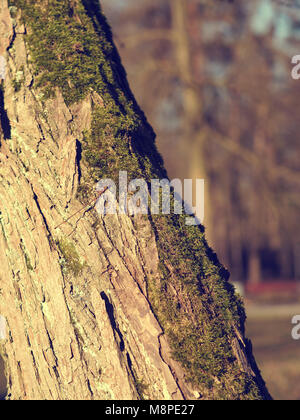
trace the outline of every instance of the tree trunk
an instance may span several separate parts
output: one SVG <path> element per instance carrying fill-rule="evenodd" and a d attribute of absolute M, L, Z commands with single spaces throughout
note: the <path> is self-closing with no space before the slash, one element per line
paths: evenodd
<path fill-rule="evenodd" d="M 181 147 L 180 156 L 185 156 L 181 161 L 187 165 L 181 171 L 195 183 L 197 179 L 205 179 L 205 201 L 204 205 L 206 237 L 212 242 L 213 241 L 212 228 L 212 210 L 210 200 L 210 188 L 206 162 L 205 161 L 205 149 L 206 135 L 202 129 L 203 123 L 203 112 L 201 98 L 195 87 L 195 78 L 193 72 L 193 67 L 191 45 L 189 38 L 187 4 L 186 0 L 170 0 L 170 4 L 172 15 L 173 39 L 176 56 L 176 62 L 180 79 L 182 84 L 183 130 L 183 137 L 180 143 Z M 194 187 L 194 194 L 197 189 Z"/>
<path fill-rule="evenodd" d="M 257 250 L 252 250 L 249 254 L 248 275 L 248 283 L 252 285 L 257 285 L 261 283 L 262 279 L 261 269 L 261 265 L 259 253 Z"/>
<path fill-rule="evenodd" d="M 97 2 L 92 0 L 64 1 L 41 1 L 33 6 L 31 1 L 22 0 L 10 1 L 10 19 L 7 1 L 1 1 L 1 20 L 8 23 L 0 27 L 1 48 L 7 63 L 6 79 L 2 82 L 0 172 L 0 313 L 6 320 L 6 339 L 0 342 L 1 353 L 5 363 L 8 386 L 7 399 L 195 399 L 264 399 L 270 397 L 255 365 L 248 342 L 244 337 L 244 308 L 227 282 L 227 274 L 207 245 L 201 229 L 197 227 L 185 227 L 184 218 L 177 216 L 130 216 L 119 214 L 100 217 L 91 205 L 80 211 L 83 205 L 93 198 L 93 185 L 101 178 L 117 179 L 120 170 L 127 170 L 130 178 L 163 178 L 165 173 L 154 143 L 154 135 L 128 88 L 124 71 L 111 39 L 111 34 Z"/>

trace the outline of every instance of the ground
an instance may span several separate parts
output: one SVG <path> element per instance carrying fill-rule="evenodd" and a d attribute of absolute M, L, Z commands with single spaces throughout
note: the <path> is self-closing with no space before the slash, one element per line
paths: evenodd
<path fill-rule="evenodd" d="M 295 305 L 247 305 L 247 313 L 248 317 L 247 326 L 247 336 L 251 338 L 254 348 L 254 354 L 259 366 L 262 371 L 262 375 L 266 382 L 269 390 L 275 400 L 300 400 L 300 383 L 299 379 L 300 375 L 300 341 L 293 340 L 291 334 L 292 327 L 291 320 L 293 316 L 300 313 L 300 304 Z"/>

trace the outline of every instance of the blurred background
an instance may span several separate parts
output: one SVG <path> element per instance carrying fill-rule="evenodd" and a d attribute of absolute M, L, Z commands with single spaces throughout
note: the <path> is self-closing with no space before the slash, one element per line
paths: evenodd
<path fill-rule="evenodd" d="M 245 299 L 248 317 L 247 334 L 253 341 L 255 354 L 271 393 L 275 399 L 300 399 L 300 341 L 294 341 L 291 336 L 291 318 L 300 312 L 300 241 L 299 237 L 300 177 L 299 143 L 300 131 L 300 81 L 292 78 L 292 57 L 300 54 L 300 0 L 102 0 L 102 6 L 112 28 L 115 40 L 128 76 L 131 87 L 140 105 L 157 134 L 157 145 L 164 159 L 170 178 L 204 178 L 206 182 L 205 223 L 208 239 L 222 262 L 231 271 L 231 280 Z"/>

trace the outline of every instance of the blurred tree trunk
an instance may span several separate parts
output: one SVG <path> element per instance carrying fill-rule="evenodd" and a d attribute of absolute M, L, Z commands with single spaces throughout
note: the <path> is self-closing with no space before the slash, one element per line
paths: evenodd
<path fill-rule="evenodd" d="M 207 171 L 207 164 L 205 160 L 205 146 L 206 136 L 203 125 L 203 112 L 201 98 L 195 86 L 195 78 L 193 72 L 193 64 L 191 48 L 191 43 L 189 37 L 189 19 L 187 11 L 188 3 L 184 0 L 170 0 L 170 5 L 172 13 L 172 24 L 175 52 L 179 75 L 182 86 L 183 110 L 182 120 L 183 130 L 183 138 L 180 144 L 182 149 L 181 152 L 184 157 L 183 162 L 188 162 L 189 168 L 183 169 L 183 173 L 187 173 L 189 178 L 194 180 L 198 179 L 205 179 L 205 219 L 204 223 L 206 230 L 206 234 L 209 241 L 213 240 L 211 221 L 212 218 L 210 200 L 210 192 L 209 179 Z"/>
<path fill-rule="evenodd" d="M 253 249 L 255 250 L 250 251 L 249 257 L 248 268 L 248 283 L 252 285 L 256 285 L 261 283 L 262 279 L 261 270 L 261 266 L 260 257 L 258 252 L 257 249 Z"/>

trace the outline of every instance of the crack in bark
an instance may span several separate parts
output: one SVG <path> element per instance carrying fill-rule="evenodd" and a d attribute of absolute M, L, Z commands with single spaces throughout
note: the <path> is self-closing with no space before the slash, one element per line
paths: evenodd
<path fill-rule="evenodd" d="M 186 398 L 182 389 L 179 383 L 179 380 L 176 375 L 174 371 L 171 366 L 167 363 L 162 354 L 162 350 L 161 337 L 165 335 L 164 331 L 163 331 L 158 335 L 159 353 L 160 357 L 163 362 L 164 363 L 166 364 L 170 371 L 177 385 L 178 389 L 180 392 L 184 400 L 186 400 Z"/>
<path fill-rule="evenodd" d="M 51 251 L 57 251 L 57 248 L 55 242 L 45 216 L 43 212 L 39 203 L 38 197 L 34 190 L 33 185 L 30 183 L 31 188 L 33 193 L 33 197 L 39 212 L 41 216 L 47 233 L 46 235 L 48 243 Z"/>
<path fill-rule="evenodd" d="M 7 112 L 5 108 L 4 97 L 4 93 L 3 88 L 0 84 L 0 122 L 3 134 L 4 141 L 5 140 L 7 140 L 11 138 L 11 126 L 10 121 L 8 117 Z"/>
<path fill-rule="evenodd" d="M 117 252 L 119 257 L 123 263 L 131 277 L 134 280 L 138 287 L 140 292 L 145 298 L 148 304 L 150 310 L 154 316 L 160 327 L 162 330 L 162 328 L 154 312 L 150 301 L 143 291 L 135 276 L 132 274 L 124 259 L 118 249 L 114 244 L 112 239 L 107 229 L 105 224 L 105 220 L 103 220 L 103 225 L 105 232 L 106 236 L 109 240 L 113 249 Z M 171 366 L 167 363 L 162 354 L 162 350 L 161 337 L 165 334 L 163 330 L 158 336 L 158 340 L 159 354 L 162 361 L 167 366 L 170 371 L 171 375 L 172 375 L 180 393 L 185 401 L 186 398 L 182 389 L 179 383 L 179 380 Z M 137 250 L 142 262 L 144 263 L 140 246 L 137 240 L 136 244 Z M 142 267 L 145 278 L 147 277 L 144 267 Z M 135 378 L 134 374 L 132 378 Z"/>
<path fill-rule="evenodd" d="M 117 333 L 119 337 L 119 347 L 121 352 L 125 351 L 125 344 L 122 333 L 121 332 L 117 325 L 114 313 L 114 308 L 105 292 L 101 292 L 100 295 L 103 300 L 104 300 L 106 309 L 114 334 Z"/>
<path fill-rule="evenodd" d="M 10 56 L 10 52 L 9 52 L 13 47 L 14 41 L 15 43 L 16 36 L 17 34 L 14 26 L 12 26 L 12 32 L 13 34 L 9 44 L 7 48 L 6 49 L 6 50 Z"/>

